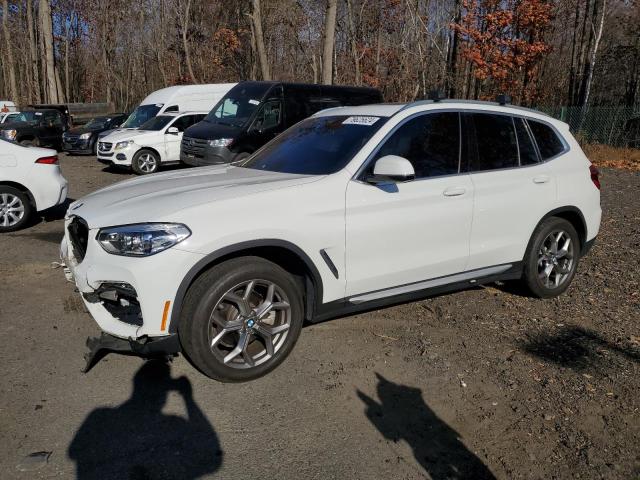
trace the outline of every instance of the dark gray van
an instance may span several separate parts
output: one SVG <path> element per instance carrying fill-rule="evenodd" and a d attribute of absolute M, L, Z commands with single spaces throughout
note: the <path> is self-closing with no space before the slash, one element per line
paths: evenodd
<path fill-rule="evenodd" d="M 237 84 L 216 104 L 204 120 L 188 128 L 183 135 L 180 157 L 181 161 L 192 166 L 223 164 L 242 160 L 289 127 L 321 110 L 334 107 L 363 105 L 383 102 L 380 90 L 364 87 L 336 86 L 255 81 L 245 81 Z"/>

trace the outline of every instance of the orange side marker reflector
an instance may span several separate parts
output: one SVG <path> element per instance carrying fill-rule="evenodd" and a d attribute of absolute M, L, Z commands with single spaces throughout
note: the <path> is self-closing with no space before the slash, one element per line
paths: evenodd
<path fill-rule="evenodd" d="M 161 331 L 165 331 L 167 322 L 168 314 L 170 306 L 171 301 L 166 301 L 164 305 L 164 309 L 162 319 L 161 327 Z"/>

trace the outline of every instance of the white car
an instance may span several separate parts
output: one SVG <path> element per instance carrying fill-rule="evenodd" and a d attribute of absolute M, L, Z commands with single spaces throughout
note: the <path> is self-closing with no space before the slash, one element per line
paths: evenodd
<path fill-rule="evenodd" d="M 100 139 L 98 143 L 97 154 L 98 161 L 116 166 L 130 167 L 139 175 L 154 173 L 158 170 L 161 164 L 180 163 L 180 146 L 184 130 L 204 119 L 208 112 L 182 112 L 180 113 L 166 113 L 153 117 L 135 130 L 128 130 L 116 131 Z"/>
<path fill-rule="evenodd" d="M 67 195 L 67 182 L 61 173 L 58 163 L 57 151 L 50 149 L 27 147 L 0 139 L 0 233 L 17 230 L 25 226 L 34 213 L 55 206 L 64 202 Z"/>
<path fill-rule="evenodd" d="M 449 101 L 326 109 L 288 129 L 242 163 L 166 173 L 119 183 L 94 193 L 70 205 L 61 255 L 91 314 L 105 333 L 90 344 L 94 354 L 101 349 L 131 350 L 142 355 L 180 350 L 205 374 L 221 381 L 243 381 L 260 377 L 277 366 L 289 354 L 304 324 L 358 311 L 494 281 L 522 279 L 534 295 L 545 298 L 557 296 L 568 288 L 580 258 L 592 245 L 599 230 L 601 215 L 598 173 L 585 156 L 566 124 L 538 112 L 496 103 Z"/>

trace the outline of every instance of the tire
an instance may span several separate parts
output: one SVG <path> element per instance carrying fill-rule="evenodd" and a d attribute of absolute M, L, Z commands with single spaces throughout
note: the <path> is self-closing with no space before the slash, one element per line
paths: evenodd
<path fill-rule="evenodd" d="M 160 164 L 160 158 L 155 152 L 146 149 L 142 149 L 135 154 L 132 161 L 132 168 L 136 174 L 141 175 L 151 174 L 158 171 Z"/>
<path fill-rule="evenodd" d="M 98 141 L 96 140 L 98 139 L 94 140 L 92 144 L 91 151 L 93 156 L 97 156 L 97 147 Z"/>
<path fill-rule="evenodd" d="M 0 185 L 0 233 L 15 231 L 24 227 L 29 221 L 33 213 L 33 207 L 27 194 L 10 186 Z"/>
<path fill-rule="evenodd" d="M 575 275 L 580 256 L 581 244 L 578 234 L 572 224 L 567 220 L 556 217 L 549 217 L 540 223 L 534 232 L 528 246 L 524 259 L 523 279 L 526 286 L 533 295 L 540 298 L 551 298 L 556 297 L 566 291 Z"/>
<path fill-rule="evenodd" d="M 24 139 L 19 141 L 18 143 L 23 146 L 28 147 L 32 147 L 30 146 L 37 147 L 40 145 L 38 139 L 33 138 L 35 139 Z"/>
<path fill-rule="evenodd" d="M 301 331 L 304 315 L 301 288 L 293 277 L 278 265 L 258 257 L 242 257 L 227 261 L 212 268 L 200 276 L 189 289 L 185 297 L 178 332 L 184 353 L 193 365 L 210 378 L 224 382 L 244 382 L 264 376 L 283 362 L 293 348 Z M 264 308 L 270 291 L 274 308 L 261 315 L 260 309 Z M 243 300 L 250 285 L 248 301 Z"/>

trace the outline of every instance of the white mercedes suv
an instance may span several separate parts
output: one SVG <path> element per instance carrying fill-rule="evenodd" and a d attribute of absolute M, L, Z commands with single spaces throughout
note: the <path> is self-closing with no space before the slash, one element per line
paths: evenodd
<path fill-rule="evenodd" d="M 279 365 L 291 351 L 305 322 L 314 322 L 365 309 L 417 299 L 496 280 L 523 280 L 533 295 L 544 298 L 558 296 L 569 287 L 581 256 L 587 252 L 598 233 L 601 215 L 598 173 L 588 160 L 565 124 L 536 111 L 494 103 L 445 100 L 326 109 L 290 128 L 237 166 L 227 165 L 163 173 L 119 183 L 86 196 L 69 206 L 61 255 L 88 308 L 104 333 L 89 341 L 88 369 L 105 350 L 124 350 L 146 356 L 182 351 L 199 370 L 213 379 L 235 382 L 258 378 Z"/>

